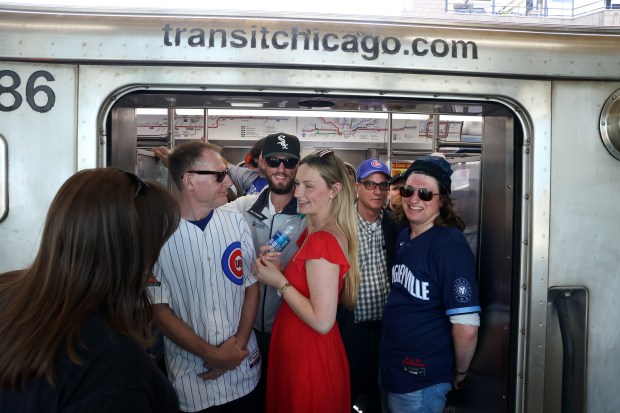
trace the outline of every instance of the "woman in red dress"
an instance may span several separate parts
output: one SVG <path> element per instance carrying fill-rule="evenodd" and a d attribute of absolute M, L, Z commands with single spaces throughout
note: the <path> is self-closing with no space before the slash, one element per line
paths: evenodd
<path fill-rule="evenodd" d="M 354 190 L 343 163 L 332 151 L 324 150 L 306 157 L 301 161 L 295 180 L 299 213 L 307 215 L 307 231 L 298 240 L 299 249 L 282 274 L 280 270 L 279 253 L 267 252 L 267 247 L 261 247 L 261 255 L 256 261 L 255 269 L 259 279 L 269 285 L 276 287 L 283 300 L 277 315 L 272 333 L 267 381 L 266 411 L 270 413 L 349 413 L 351 408 L 348 364 L 339 329 L 335 321 L 338 302 L 352 308 L 356 302 L 360 276 L 357 262 L 357 224 L 354 205 Z"/>

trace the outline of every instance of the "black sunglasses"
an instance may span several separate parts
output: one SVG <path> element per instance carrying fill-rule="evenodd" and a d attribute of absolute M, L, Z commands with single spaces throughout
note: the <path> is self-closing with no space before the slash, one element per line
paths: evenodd
<path fill-rule="evenodd" d="M 219 171 L 197 170 L 191 170 L 186 172 L 189 173 L 193 173 L 201 175 L 216 175 L 216 181 L 217 183 L 221 183 L 229 173 L 229 169 L 224 169 L 226 170 Z"/>
<path fill-rule="evenodd" d="M 388 182 L 383 182 L 379 183 L 372 181 L 362 181 L 363 184 L 366 190 L 373 190 L 378 186 L 381 191 L 388 191 L 390 186 Z"/>
<path fill-rule="evenodd" d="M 268 157 L 264 158 L 267 165 L 272 168 L 276 168 L 279 167 L 280 163 L 282 163 L 286 169 L 294 169 L 297 165 L 299 161 L 298 159 L 294 158 L 281 158 L 271 157 Z"/>
<path fill-rule="evenodd" d="M 132 182 L 136 187 L 136 190 L 134 194 L 134 198 L 136 198 L 140 193 L 149 188 L 150 188 L 149 184 L 142 179 L 138 176 L 133 173 L 126 171 L 121 171 L 123 172 L 129 177 Z"/>
<path fill-rule="evenodd" d="M 430 189 L 424 188 L 417 188 L 407 185 L 405 185 L 399 189 L 401 197 L 408 198 L 412 196 L 417 190 L 418 196 L 422 201 L 431 201 L 434 195 L 439 195 L 439 193 L 433 193 Z"/>

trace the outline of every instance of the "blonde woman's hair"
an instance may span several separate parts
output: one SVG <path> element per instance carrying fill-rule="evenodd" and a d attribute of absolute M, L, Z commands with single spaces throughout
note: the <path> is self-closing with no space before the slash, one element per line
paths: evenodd
<path fill-rule="evenodd" d="M 317 170 L 328 186 L 331 189 L 335 183 L 340 183 L 343 189 L 334 197 L 327 219 L 333 219 L 346 236 L 349 245 L 347 257 L 350 267 L 344 279 L 344 284 L 340 298 L 340 302 L 348 308 L 353 309 L 357 301 L 360 279 L 360 274 L 358 260 L 358 223 L 356 215 L 354 186 L 348 175 L 348 171 L 343 161 L 330 150 L 322 150 L 305 157 L 299 164 L 305 164 Z M 308 222 L 309 231 L 312 231 L 313 223 Z"/>

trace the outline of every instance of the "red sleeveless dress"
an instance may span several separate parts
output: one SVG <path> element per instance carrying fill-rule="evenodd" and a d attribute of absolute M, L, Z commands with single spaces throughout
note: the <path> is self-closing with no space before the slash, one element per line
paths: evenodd
<path fill-rule="evenodd" d="M 283 300 L 277 314 L 271 336 L 267 382 L 266 413 L 351 413 L 349 368 L 346 354 L 339 329 L 337 324 L 325 335 L 319 333 L 303 322 Z M 302 234 L 298 242 L 301 248 L 285 268 L 284 274 L 290 284 L 305 296 L 309 298 L 309 290 L 307 280 L 313 274 L 306 274 L 305 260 L 322 258 L 340 267 L 338 287 L 339 293 L 343 285 L 343 277 L 349 268 L 348 262 L 336 238 L 328 232 L 318 231 L 309 235 L 305 243 L 302 243 L 307 234 Z"/>

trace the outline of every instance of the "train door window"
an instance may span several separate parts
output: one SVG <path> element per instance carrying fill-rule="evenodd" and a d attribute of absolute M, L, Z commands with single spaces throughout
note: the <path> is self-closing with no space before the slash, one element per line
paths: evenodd
<path fill-rule="evenodd" d="M 477 353 L 471 368 L 481 373 L 470 378 L 472 388 L 484 389 L 492 382 L 492 397 L 482 400 L 473 392 L 455 394 L 448 399 L 448 407 L 469 408 L 479 411 L 506 411 L 508 406 L 516 404 L 512 394 L 509 372 L 516 371 L 516 361 L 511 354 L 510 344 L 517 335 L 518 289 L 513 283 L 520 271 L 519 264 L 505 258 L 519 256 L 519 243 L 514 241 L 519 225 L 520 207 L 514 198 L 521 173 L 515 171 L 521 151 L 515 149 L 521 142 L 522 128 L 511 108 L 488 100 L 439 101 L 432 99 L 380 96 L 367 97 L 340 95 L 329 99 L 295 92 L 276 94 L 240 94 L 219 92 L 196 94 L 151 91 L 131 93 L 117 100 L 107 121 L 111 145 L 107 149 L 109 165 L 137 171 L 141 176 L 168 184 L 167 170 L 153 154 L 152 148 L 163 146 L 171 148 L 190 139 L 199 139 L 222 146 L 224 158 L 234 165 L 242 161 L 255 141 L 269 134 L 281 131 L 300 137 L 302 156 L 317 148 L 332 148 L 342 159 L 355 167 L 367 158 L 378 158 L 387 163 L 394 173 L 405 170 L 412 161 L 431 152 L 442 152 L 453 167 L 453 197 L 457 209 L 466 222 L 465 236 L 477 258 L 481 300 L 484 309 Z"/>

